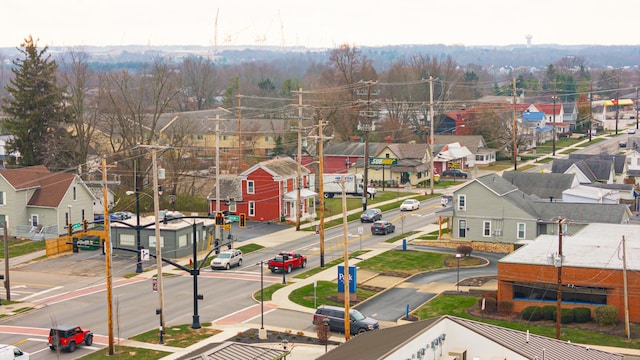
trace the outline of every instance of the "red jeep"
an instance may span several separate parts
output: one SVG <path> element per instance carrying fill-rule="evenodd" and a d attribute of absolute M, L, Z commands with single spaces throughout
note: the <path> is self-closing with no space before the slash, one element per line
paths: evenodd
<path fill-rule="evenodd" d="M 293 252 L 281 252 L 272 259 L 268 261 L 268 266 L 272 273 L 273 272 L 283 271 L 287 273 L 291 272 L 293 268 L 306 268 L 307 260 L 306 256 Z"/>
<path fill-rule="evenodd" d="M 51 350 L 56 350 L 58 347 L 62 350 L 68 350 L 69 352 L 73 352 L 79 344 L 83 343 L 87 346 L 92 345 L 93 339 L 93 333 L 89 330 L 85 330 L 78 326 L 64 324 L 51 328 L 48 337 L 48 345 Z"/>

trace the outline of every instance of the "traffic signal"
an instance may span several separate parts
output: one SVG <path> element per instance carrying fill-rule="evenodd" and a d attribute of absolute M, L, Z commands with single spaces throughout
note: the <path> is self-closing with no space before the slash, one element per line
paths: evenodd
<path fill-rule="evenodd" d="M 222 212 L 217 212 L 215 218 L 215 225 L 221 226 L 224 225 L 224 216 Z"/>
<path fill-rule="evenodd" d="M 73 233 L 73 225 L 74 224 L 70 223 L 68 225 L 68 236 L 71 237 Z"/>
<path fill-rule="evenodd" d="M 242 228 L 246 228 L 246 215 L 245 213 L 241 213 L 239 219 L 239 227 Z"/>
<path fill-rule="evenodd" d="M 83 221 L 83 231 L 86 232 L 88 231 L 88 221 L 89 220 L 85 219 Z"/>

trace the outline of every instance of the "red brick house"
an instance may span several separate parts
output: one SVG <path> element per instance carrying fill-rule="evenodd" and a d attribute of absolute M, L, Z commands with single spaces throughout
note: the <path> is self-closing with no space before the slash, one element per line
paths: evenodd
<path fill-rule="evenodd" d="M 227 210 L 236 214 L 245 213 L 249 221 L 270 221 L 295 220 L 297 216 L 296 212 L 297 194 L 297 188 L 298 166 L 296 161 L 287 157 L 264 161 L 253 166 L 237 176 L 220 176 L 220 211 Z M 300 191 L 301 207 L 301 219 L 307 219 L 315 216 L 315 198 L 317 194 L 309 189 L 309 170 L 303 166 L 301 172 L 301 187 Z M 208 198 L 211 213 L 215 212 L 216 207 L 215 186 Z"/>
<path fill-rule="evenodd" d="M 527 306 L 557 305 L 558 269 L 561 268 L 562 300 L 561 306 L 565 308 L 586 307 L 592 310 L 599 306 L 608 305 L 617 307 L 617 319 L 623 322 L 625 318 L 625 287 L 624 274 L 626 270 L 627 281 L 629 320 L 633 322 L 640 322 L 640 298 L 637 294 L 640 290 L 640 233 L 637 225 L 592 223 L 573 234 L 563 234 L 562 247 L 562 262 L 559 256 L 559 235 L 541 235 L 533 241 L 501 259 L 498 264 L 498 301 L 514 301 L 514 312 L 520 312 Z M 626 253 L 622 247 L 624 236 Z"/>

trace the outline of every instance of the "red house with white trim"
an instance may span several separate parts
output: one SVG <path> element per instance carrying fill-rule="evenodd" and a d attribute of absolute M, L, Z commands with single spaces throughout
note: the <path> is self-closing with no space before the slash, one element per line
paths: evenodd
<path fill-rule="evenodd" d="M 226 210 L 238 214 L 245 213 L 248 221 L 270 221 L 295 220 L 297 215 L 297 189 L 298 166 L 296 161 L 288 157 L 284 157 L 264 161 L 253 166 L 237 176 L 225 176 L 220 178 L 220 211 Z M 301 219 L 315 217 L 315 199 L 316 193 L 308 190 L 310 171 L 303 166 L 301 170 L 301 182 L 300 197 Z M 207 198 L 210 205 L 210 212 L 214 214 L 216 207 L 215 185 L 212 192 Z"/>

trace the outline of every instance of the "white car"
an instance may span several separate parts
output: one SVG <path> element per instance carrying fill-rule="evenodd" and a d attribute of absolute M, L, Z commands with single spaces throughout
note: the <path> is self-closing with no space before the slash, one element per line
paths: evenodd
<path fill-rule="evenodd" d="M 224 269 L 229 270 L 233 266 L 241 266 L 243 260 L 241 251 L 237 249 L 232 249 L 230 250 L 222 251 L 212 260 L 211 265 L 212 270 L 219 269 Z"/>
<path fill-rule="evenodd" d="M 401 204 L 400 209 L 402 211 L 409 211 L 416 210 L 420 208 L 420 203 L 418 200 L 412 199 L 407 199 Z"/>
<path fill-rule="evenodd" d="M 636 129 L 634 128 L 628 128 L 627 131 L 628 134 L 634 134 L 636 133 Z"/>

